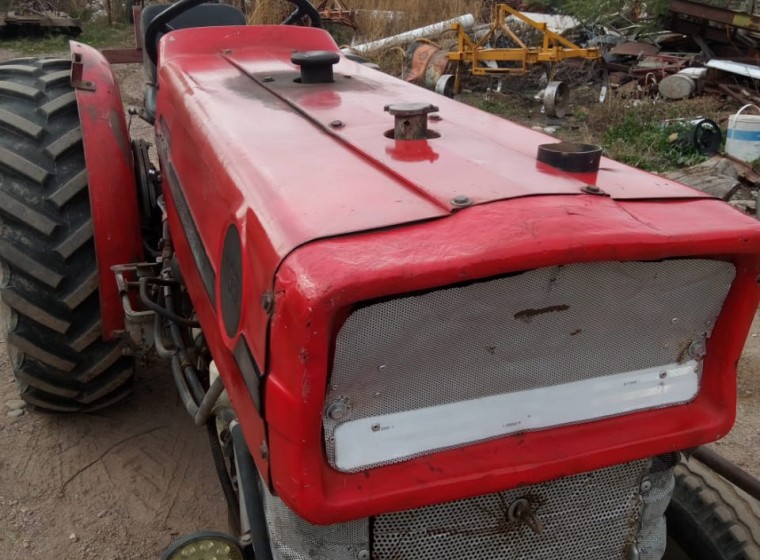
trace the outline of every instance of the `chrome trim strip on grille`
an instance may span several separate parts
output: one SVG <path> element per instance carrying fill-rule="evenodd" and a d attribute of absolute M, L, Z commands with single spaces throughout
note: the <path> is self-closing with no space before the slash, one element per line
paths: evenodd
<path fill-rule="evenodd" d="M 530 390 L 510 393 L 350 421 L 339 425 L 335 431 L 335 466 L 342 471 L 351 471 L 412 457 L 434 450 L 445 449 L 509 434 L 593 420 L 641 410 L 663 407 L 688 402 L 698 394 L 700 363 L 692 360 L 684 364 L 674 364 Z"/>

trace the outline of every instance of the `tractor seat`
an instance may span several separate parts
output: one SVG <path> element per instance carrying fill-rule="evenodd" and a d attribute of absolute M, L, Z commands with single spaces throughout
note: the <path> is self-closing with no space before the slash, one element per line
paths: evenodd
<path fill-rule="evenodd" d="M 232 26 L 241 26 L 246 25 L 246 15 L 237 8 L 228 4 L 206 3 L 194 7 L 171 20 L 169 24 L 174 30 L 201 27 Z M 154 4 L 145 7 L 141 14 L 141 25 L 140 46 L 143 50 L 143 62 L 148 81 L 146 86 L 144 103 L 146 116 L 150 122 L 154 121 L 156 102 L 156 80 L 157 70 L 155 65 L 149 60 L 145 51 L 145 31 L 152 19 L 172 4 Z M 159 34 L 156 39 L 157 43 L 163 35 Z"/>

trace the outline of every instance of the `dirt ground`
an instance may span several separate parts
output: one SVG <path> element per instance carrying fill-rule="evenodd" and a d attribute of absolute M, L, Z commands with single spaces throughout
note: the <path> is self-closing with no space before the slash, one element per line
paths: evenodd
<path fill-rule="evenodd" d="M 195 426 L 178 399 L 169 370 L 157 367 L 139 372 L 135 395 L 116 407 L 90 415 L 61 415 L 27 411 L 19 417 L 7 416 L 18 397 L 7 354 L 5 341 L 0 339 L 0 560 L 58 559 L 141 560 L 157 559 L 165 547 L 180 535 L 202 529 L 227 530 L 226 506 L 213 465 L 206 431 Z M 116 69 L 126 107 L 140 105 L 144 78 L 141 65 L 123 65 Z M 150 139 L 151 127 L 135 116 L 130 125 L 132 137 Z M 0 61 L 15 57 L 13 52 L 0 50 Z"/>
<path fill-rule="evenodd" d="M 157 368 L 140 372 L 134 396 L 119 406 L 91 415 L 61 415 L 26 412 L 17 417 L 11 409 L 17 396 L 4 340 L 0 340 L 0 543 L 0 560 L 69 559 L 129 560 L 158 558 L 163 548 L 176 536 L 203 528 L 226 529 L 226 509 L 214 470 L 205 431 L 197 429 L 179 402 L 168 370 Z M 740 365 L 738 422 L 730 435 L 716 445 L 720 452 L 760 477 L 760 457 L 755 452 L 760 443 L 760 323 L 757 319 Z M 139 106 L 142 92 L 142 69 L 138 64 L 116 68 L 125 105 Z M 132 136 L 150 139 L 150 127 L 135 117 L 131 125 Z M 0 49 L 0 60 L 12 58 L 14 53 Z"/>

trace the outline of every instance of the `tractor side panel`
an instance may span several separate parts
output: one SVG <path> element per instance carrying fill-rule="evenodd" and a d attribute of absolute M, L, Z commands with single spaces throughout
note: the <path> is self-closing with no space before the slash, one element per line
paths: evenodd
<path fill-rule="evenodd" d="M 99 290 L 103 338 L 110 341 L 115 331 L 124 330 L 123 310 L 111 266 L 118 264 L 139 262 L 143 259 L 136 185 L 129 137 L 119 88 L 109 64 L 100 51 L 72 40 L 70 44 L 72 55 L 72 84 L 75 88 L 86 161 L 95 245 L 98 264 Z"/>
<path fill-rule="evenodd" d="M 269 470 L 266 448 L 266 437 L 260 397 L 263 385 L 264 351 L 256 348 L 257 333 L 265 332 L 268 315 L 262 308 L 260 296 L 252 289 L 264 281 L 257 276 L 269 267 L 256 266 L 255 258 L 265 263 L 276 262 L 276 256 L 268 254 L 263 246 L 254 242 L 261 237 L 254 219 L 246 212 L 233 184 L 223 172 L 209 165 L 205 157 L 209 150 L 202 135 L 192 135 L 173 111 L 163 111 L 158 120 L 156 132 L 157 149 L 163 173 L 168 222 L 177 261 L 206 339 L 236 413 L 244 427 L 244 435 L 262 477 L 268 484 Z M 231 231 L 236 243 L 227 243 Z"/>

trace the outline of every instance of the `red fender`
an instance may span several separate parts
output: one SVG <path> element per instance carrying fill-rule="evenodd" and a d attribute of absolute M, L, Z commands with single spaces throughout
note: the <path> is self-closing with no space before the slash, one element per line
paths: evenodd
<path fill-rule="evenodd" d="M 109 63 L 99 51 L 91 47 L 72 41 L 70 47 L 72 54 L 72 84 L 76 92 L 89 186 L 89 192 L 99 277 L 99 290 L 103 339 L 110 340 L 117 331 L 124 330 L 124 315 L 114 275 L 111 269 L 112 265 L 141 262 L 143 258 L 136 184 L 130 141 L 119 88 Z"/>

